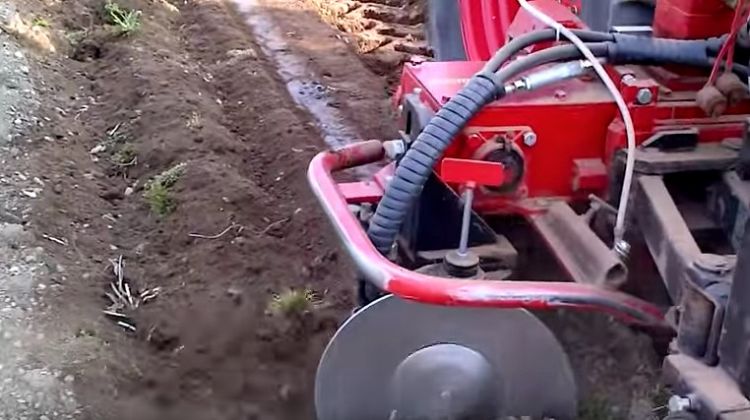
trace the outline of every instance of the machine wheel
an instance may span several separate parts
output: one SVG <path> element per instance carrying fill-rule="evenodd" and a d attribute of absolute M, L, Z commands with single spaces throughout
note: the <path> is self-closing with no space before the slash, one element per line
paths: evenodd
<path fill-rule="evenodd" d="M 458 2 L 457 0 L 429 0 L 427 5 L 426 32 L 427 39 L 430 46 L 437 61 L 465 61 L 467 56 L 464 46 L 461 25 L 461 19 Z"/>
<path fill-rule="evenodd" d="M 433 306 L 403 300 L 393 296 L 386 296 L 361 309 L 343 324 L 327 347 L 319 365 L 315 388 L 316 411 L 318 420 L 450 419 L 494 420 L 507 417 L 555 418 L 561 420 L 576 419 L 577 405 L 575 380 L 567 357 L 554 335 L 535 317 L 523 309 L 485 309 Z"/>

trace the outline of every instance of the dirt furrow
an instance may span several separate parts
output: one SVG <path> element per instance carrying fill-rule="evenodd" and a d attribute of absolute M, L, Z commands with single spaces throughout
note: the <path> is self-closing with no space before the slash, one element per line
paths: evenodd
<path fill-rule="evenodd" d="M 362 59 L 374 73 L 385 77 L 392 88 L 397 83 L 400 65 L 414 57 L 423 58 L 431 55 L 424 34 L 424 2 L 417 0 L 343 1 L 321 0 L 310 0 L 325 21 L 349 35 Z"/>
<path fill-rule="evenodd" d="M 24 0 L 22 15 L 28 22 L 44 13 L 46 31 L 59 42 L 57 52 L 37 56 L 41 82 L 49 87 L 41 111 L 48 123 L 34 127 L 28 136 L 45 140 L 31 151 L 36 158 L 35 169 L 47 175 L 29 226 L 40 238 L 47 234 L 65 245 L 45 244 L 67 270 L 58 299 L 58 332 L 72 343 L 83 343 L 97 349 L 96 356 L 69 360 L 64 367 L 74 374 L 77 396 L 90 418 L 125 419 L 313 419 L 312 386 L 317 360 L 330 335 L 350 309 L 351 272 L 305 184 L 305 170 L 312 155 L 325 146 L 315 121 L 292 99 L 272 57 L 266 57 L 239 13 L 223 2 L 191 1 L 175 5 L 159 0 L 129 0 L 116 3 L 121 9 L 139 12 L 140 24 L 130 35 L 114 32 L 103 0 L 76 0 L 50 7 L 36 0 Z M 393 134 L 387 118 L 389 107 L 385 85 L 362 66 L 353 52 L 310 9 L 304 12 L 279 2 L 256 6 L 277 21 L 289 36 L 289 49 L 309 65 L 309 78 L 330 98 L 327 103 L 351 121 L 363 137 L 383 138 Z M 123 257 L 126 281 L 137 291 L 159 289 L 158 297 L 134 310 L 125 308 L 127 330 L 100 313 L 110 303 L 103 295 L 113 278 L 111 261 Z M 289 290 L 303 309 L 287 311 Z"/>

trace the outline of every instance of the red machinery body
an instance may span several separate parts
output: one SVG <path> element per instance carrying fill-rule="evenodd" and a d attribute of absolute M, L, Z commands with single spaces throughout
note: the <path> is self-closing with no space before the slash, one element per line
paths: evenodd
<path fill-rule="evenodd" d="M 307 175 L 313 190 L 360 273 L 360 298 L 375 318 L 391 319 L 376 308 L 382 293 L 431 306 L 538 310 L 567 308 L 600 312 L 674 339 L 664 362 L 664 375 L 676 399 L 667 419 L 750 420 L 750 308 L 750 104 L 747 85 L 735 73 L 747 76 L 750 46 L 742 45 L 741 63 L 723 75 L 739 83 L 728 89 L 708 75 L 708 68 L 723 61 L 725 48 L 734 54 L 736 33 L 750 37 L 749 29 L 725 0 L 656 0 L 649 32 L 664 39 L 637 38 L 635 46 L 697 45 L 672 39 L 697 39 L 705 45 L 700 63 L 682 66 L 605 65 L 634 121 L 636 148 L 628 155 L 628 138 L 622 115 L 610 92 L 598 78 L 584 71 L 531 91 L 511 89 L 525 74 L 508 81 L 479 73 L 498 48 L 544 27 L 513 0 L 458 0 L 466 61 L 406 63 L 394 101 L 399 113 L 402 138 L 384 142 L 374 140 L 319 154 L 312 162 Z M 534 0 L 534 6 L 568 28 L 586 29 L 579 12 L 598 0 Z M 316 390 L 316 404 L 327 413 L 337 413 L 328 396 L 349 392 L 350 383 L 339 382 L 337 372 L 325 370 Z M 338 183 L 335 172 L 381 162 L 386 157 L 392 160 L 366 180 Z M 543 40 L 517 55 L 541 55 L 567 48 L 548 41 L 553 34 L 547 32 Z M 352 356 L 333 349 L 320 366 L 331 366 Z M 728 107 L 707 106 L 704 94 L 710 87 Z M 371 401 L 368 384 L 356 382 L 361 404 Z M 358 335 L 342 334 L 341 344 L 361 342 Z M 472 110 L 471 95 L 487 100 Z M 632 174 L 632 185 L 625 195 L 621 189 Z M 411 358 L 414 348 L 390 362 Z M 357 405 L 348 401 L 353 414 L 361 415 Z M 415 330 L 430 329 L 431 324 L 417 325 Z M 561 66 L 579 63 L 567 58 Z M 331 414 L 322 420 L 345 418 Z M 632 172 L 624 169 L 632 158 Z"/>
<path fill-rule="evenodd" d="M 733 9 L 727 6 L 726 2 L 718 1 L 690 0 L 662 0 L 657 3 L 654 27 L 654 32 L 656 36 L 681 39 L 692 39 L 716 36 L 727 33 L 734 15 Z"/>
<path fill-rule="evenodd" d="M 610 162 L 614 152 L 626 146 L 625 130 L 611 95 L 597 78 L 587 77 L 567 81 L 537 91 L 515 95 L 486 107 L 469 125 L 446 153 L 446 157 L 481 160 L 485 143 L 501 140 L 513 143 L 523 156 L 526 166 L 521 186 L 514 195 L 480 192 L 474 207 L 481 213 L 503 213 L 523 208 L 534 210 L 534 198 L 553 197 L 569 200 L 606 192 Z M 690 128 L 696 128 L 701 142 L 718 142 L 730 137 L 741 137 L 745 116 L 750 113 L 750 102 L 744 102 L 730 109 L 720 118 L 710 118 L 695 104 L 696 92 L 705 84 L 705 79 L 679 75 L 665 69 L 633 66 L 609 68 L 610 74 L 620 82 L 620 89 L 630 107 L 636 127 L 639 144 L 661 131 Z M 406 95 L 417 92 L 420 101 L 436 111 L 460 90 L 471 77 L 482 68 L 483 62 L 429 62 L 406 65 L 395 101 L 400 104 Z M 537 0 L 535 5 L 571 28 L 584 26 L 574 13 L 577 6 L 567 6 L 551 0 Z M 730 11 L 730 22 L 710 25 L 711 34 L 727 32 L 734 12 L 721 2 L 689 1 L 678 2 L 669 0 L 666 7 L 680 7 L 692 12 L 700 2 L 703 11 L 719 9 Z M 486 18 L 487 8 L 498 17 L 512 11 L 496 9 L 501 5 L 513 9 L 518 8 L 515 2 L 464 1 L 462 5 L 473 19 Z M 539 29 L 540 25 L 522 11 L 509 24 L 506 35 L 514 37 Z M 483 56 L 489 45 L 484 38 L 467 38 L 468 51 L 476 51 L 469 56 Z M 523 135 L 532 132 L 537 140 L 531 145 L 524 144 Z M 689 16 L 702 26 L 707 20 L 698 15 Z M 485 21 L 478 24 L 468 23 L 468 27 L 484 27 Z M 638 94 L 649 96 L 648 101 L 638 101 Z M 681 30 L 690 30 L 691 26 L 680 26 Z"/>

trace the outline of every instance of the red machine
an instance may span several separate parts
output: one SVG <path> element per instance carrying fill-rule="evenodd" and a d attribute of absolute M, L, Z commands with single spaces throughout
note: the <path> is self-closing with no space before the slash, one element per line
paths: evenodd
<path fill-rule="evenodd" d="M 750 105 L 747 83 L 750 57 L 749 2 L 716 0 L 615 1 L 435 0 L 430 4 L 428 34 L 439 59 L 456 60 L 406 64 L 395 100 L 401 118 L 402 139 L 364 142 L 316 156 L 308 173 L 312 188 L 361 273 L 359 295 L 363 307 L 342 326 L 322 358 L 316 385 L 316 404 L 320 420 L 381 419 L 421 419 L 576 418 L 577 399 L 571 365 L 553 334 L 528 311 L 561 308 L 600 311 L 655 334 L 674 338 L 664 361 L 664 378 L 673 393 L 668 419 L 750 419 L 750 273 L 750 235 L 745 231 L 750 211 Z M 334 172 L 388 160 L 369 180 L 336 183 Z M 604 25 L 609 31 L 589 30 Z"/>

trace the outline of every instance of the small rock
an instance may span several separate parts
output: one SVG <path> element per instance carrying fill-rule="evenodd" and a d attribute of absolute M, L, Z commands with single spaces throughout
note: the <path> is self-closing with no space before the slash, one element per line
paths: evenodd
<path fill-rule="evenodd" d="M 90 154 L 91 154 L 95 155 L 103 152 L 107 149 L 105 145 L 101 144 L 98 145 L 94 147 L 90 150 Z"/>
<path fill-rule="evenodd" d="M 16 51 L 14 54 L 15 57 L 20 59 L 23 58 L 23 53 L 20 51 Z"/>
<path fill-rule="evenodd" d="M 288 384 L 284 384 L 280 389 L 279 394 L 280 398 L 285 401 L 289 399 L 291 395 L 292 391 L 292 387 Z"/>
<path fill-rule="evenodd" d="M 66 383 L 70 383 L 74 382 L 75 379 L 74 376 L 69 374 L 64 377 L 64 382 Z"/>
<path fill-rule="evenodd" d="M 227 295 L 237 304 L 241 303 L 242 297 L 242 290 L 239 288 L 233 286 L 228 289 L 227 290 Z"/>
<path fill-rule="evenodd" d="M 9 151 L 11 156 L 14 157 L 18 157 L 20 154 L 20 149 L 16 147 L 11 147 Z"/>
<path fill-rule="evenodd" d="M 54 193 L 58 194 L 62 194 L 63 192 L 63 187 L 61 183 L 55 183 L 52 188 Z"/>
<path fill-rule="evenodd" d="M 23 74 L 28 74 L 30 71 L 29 67 L 27 66 L 20 66 L 19 69 Z"/>
<path fill-rule="evenodd" d="M 134 193 L 134 189 L 131 187 L 127 187 L 124 192 L 124 196 L 129 196 L 133 194 Z"/>

